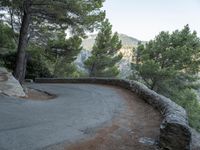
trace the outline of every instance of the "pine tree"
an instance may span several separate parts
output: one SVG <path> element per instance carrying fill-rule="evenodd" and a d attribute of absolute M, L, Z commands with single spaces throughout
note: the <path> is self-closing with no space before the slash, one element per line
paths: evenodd
<path fill-rule="evenodd" d="M 123 54 L 119 53 L 119 49 L 122 47 L 120 39 L 119 41 L 118 33 L 114 33 L 114 35 L 112 35 L 112 26 L 109 22 L 107 18 L 102 24 L 101 28 L 95 40 L 95 44 L 93 45 L 92 56 L 88 58 L 85 62 L 85 64 L 89 71 L 89 76 L 92 77 L 116 77 L 119 73 L 119 71 L 116 65 L 121 59 Z"/>
<path fill-rule="evenodd" d="M 140 55 L 139 61 L 137 67 L 139 73 L 142 78 L 147 85 L 152 89 L 156 91 L 160 91 L 163 87 L 163 83 L 168 80 L 175 79 L 176 77 L 180 77 L 185 80 L 194 80 L 194 74 L 198 73 L 200 68 L 199 69 L 200 61 L 199 59 L 200 55 L 200 40 L 197 36 L 197 34 L 195 31 L 191 33 L 188 25 L 180 31 L 176 30 L 171 34 L 168 32 L 161 32 L 155 39 L 148 42 L 145 46 L 139 45 L 138 52 Z"/>
<path fill-rule="evenodd" d="M 9 15 L 11 17 L 6 20 L 11 20 L 10 22 L 13 29 L 18 30 L 19 33 L 17 53 L 16 66 L 14 73 L 15 77 L 21 82 L 22 82 L 25 76 L 26 68 L 26 50 L 28 46 L 28 42 L 30 39 L 30 35 L 35 36 L 41 34 L 36 31 L 42 26 L 48 26 L 49 30 L 58 29 L 70 29 L 72 33 L 81 35 L 83 36 L 86 30 L 92 31 L 98 24 L 100 22 L 104 19 L 105 12 L 100 9 L 104 0 L 45 0 L 0 0 L 0 9 L 4 9 L 0 13 L 5 12 L 5 16 Z M 4 17 L 5 19 L 9 17 Z"/>
<path fill-rule="evenodd" d="M 199 78 L 197 74 L 200 70 L 200 40 L 197 36 L 197 32 L 191 32 L 187 24 L 182 30 L 176 30 L 171 34 L 168 32 L 161 32 L 155 39 L 150 41 L 145 45 L 139 45 L 138 49 L 139 57 L 138 62 L 135 68 L 139 75 L 139 80 L 142 79 L 142 82 L 146 84 L 150 88 L 158 93 L 170 98 L 178 104 L 185 108 L 188 114 L 189 118 L 189 122 L 191 126 L 200 131 L 200 105 L 198 100 L 194 91 L 199 88 L 198 82 Z"/>
<path fill-rule="evenodd" d="M 78 71 L 77 70 L 76 66 L 72 64 L 77 57 L 77 56 L 80 52 L 82 49 L 82 45 L 81 47 L 82 41 L 82 39 L 81 38 L 77 36 L 73 36 L 67 39 L 66 40 L 66 35 L 64 31 L 62 31 L 55 34 L 54 38 L 49 40 L 48 43 L 46 50 L 48 56 L 49 55 L 52 59 L 53 64 L 54 62 L 54 67 L 53 72 L 54 76 L 59 77 L 67 77 L 71 76 L 74 72 Z"/>

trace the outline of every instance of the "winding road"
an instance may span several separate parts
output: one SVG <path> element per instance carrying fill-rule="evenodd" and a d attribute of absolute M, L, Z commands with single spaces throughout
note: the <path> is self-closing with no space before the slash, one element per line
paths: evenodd
<path fill-rule="evenodd" d="M 3 96 L 5 95 L 0 95 L 0 150 L 91 150 L 133 150 L 134 147 L 137 150 L 148 150 L 155 149 L 155 145 L 159 134 L 159 126 L 162 119 L 159 113 L 135 95 L 123 89 L 115 87 L 109 86 L 90 84 L 27 84 L 28 87 L 43 90 L 58 95 L 55 99 L 39 101 Z"/>

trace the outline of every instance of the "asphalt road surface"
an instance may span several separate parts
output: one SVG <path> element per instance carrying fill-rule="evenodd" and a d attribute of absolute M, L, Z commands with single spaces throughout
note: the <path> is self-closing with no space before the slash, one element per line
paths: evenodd
<path fill-rule="evenodd" d="M 70 144 L 82 139 L 86 139 L 94 135 L 98 130 L 104 126 L 110 125 L 112 120 L 127 110 L 128 104 L 122 94 L 114 88 L 100 85 L 88 84 L 28 84 L 29 87 L 47 91 L 47 92 L 52 93 L 57 95 L 57 97 L 51 100 L 37 101 L 4 96 L 5 95 L 0 95 L 0 150 L 33 150 L 50 149 L 57 145 L 61 145 L 64 143 L 69 146 Z M 158 135 L 160 119 L 159 117 L 155 117 L 153 123 L 144 122 L 144 125 L 150 124 L 152 127 L 155 123 L 156 135 Z M 152 109 L 154 115 L 160 116 Z M 143 108 L 143 105 L 147 105 L 142 103 L 140 107 Z M 140 108 L 136 111 L 142 110 Z M 146 109 L 149 110 L 150 106 Z M 139 102 L 136 102 L 135 106 Z M 148 121 L 152 121 L 152 118 Z M 130 117 L 135 116 L 136 114 Z"/>

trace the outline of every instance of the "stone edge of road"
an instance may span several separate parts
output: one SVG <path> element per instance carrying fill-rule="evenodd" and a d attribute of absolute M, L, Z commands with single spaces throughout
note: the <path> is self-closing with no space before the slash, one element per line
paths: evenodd
<path fill-rule="evenodd" d="M 159 145 L 161 149 L 172 150 L 190 150 L 191 144 L 191 131 L 188 124 L 188 119 L 186 111 L 180 106 L 171 100 L 170 99 L 158 94 L 155 92 L 151 90 L 144 85 L 136 81 L 130 80 L 119 79 L 111 78 L 64 78 L 66 79 L 60 78 L 36 78 L 35 81 L 37 83 L 79 83 L 100 84 L 104 84 L 116 86 L 126 89 L 127 89 L 133 92 L 139 96 L 139 97 L 152 106 L 160 112 L 163 118 L 163 120 L 160 126 L 160 128 Z"/>

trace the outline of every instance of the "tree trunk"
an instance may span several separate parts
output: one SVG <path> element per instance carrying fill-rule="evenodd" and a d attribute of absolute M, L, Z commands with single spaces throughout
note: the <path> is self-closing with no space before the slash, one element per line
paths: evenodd
<path fill-rule="evenodd" d="M 95 63 L 93 63 L 89 74 L 89 77 L 95 77 Z"/>
<path fill-rule="evenodd" d="M 24 3 L 24 12 L 22 20 L 22 24 L 21 26 L 19 40 L 17 52 L 16 65 L 14 73 L 15 78 L 21 83 L 24 81 L 26 70 L 26 51 L 25 51 L 27 47 L 28 43 L 28 34 L 30 22 L 31 16 L 30 12 L 31 0 L 26 0 Z"/>

